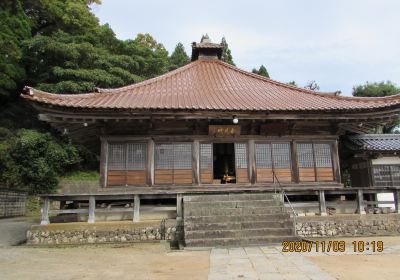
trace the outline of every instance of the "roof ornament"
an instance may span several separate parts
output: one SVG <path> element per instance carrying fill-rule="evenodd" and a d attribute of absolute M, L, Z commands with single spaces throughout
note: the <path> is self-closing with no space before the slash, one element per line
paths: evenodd
<path fill-rule="evenodd" d="M 207 34 L 202 36 L 200 43 L 193 42 L 192 45 L 192 56 L 191 60 L 193 61 L 198 60 L 206 60 L 221 59 L 223 51 L 223 47 L 224 48 L 222 44 L 212 43 L 212 42 Z"/>

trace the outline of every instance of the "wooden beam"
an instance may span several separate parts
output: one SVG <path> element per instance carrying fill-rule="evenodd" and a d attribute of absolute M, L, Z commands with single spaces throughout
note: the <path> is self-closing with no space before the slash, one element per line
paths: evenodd
<path fill-rule="evenodd" d="M 291 151 L 291 159 L 292 159 L 291 163 L 292 181 L 295 183 L 299 183 L 299 174 L 298 169 L 297 150 L 297 145 L 295 141 L 291 141 L 290 143 Z"/>
<path fill-rule="evenodd" d="M 335 140 L 332 145 L 332 150 L 333 148 L 332 155 L 333 167 L 334 177 L 335 181 L 339 183 L 341 182 L 340 165 L 339 153 L 338 148 L 338 142 L 339 141 Z"/>
<path fill-rule="evenodd" d="M 199 185 L 200 183 L 200 145 L 199 140 L 195 140 L 193 141 L 192 150 L 192 172 L 193 182 L 195 185 Z"/>
<path fill-rule="evenodd" d="M 359 189 L 357 191 L 357 212 L 360 214 L 366 214 L 366 212 L 364 208 L 364 201 L 363 194 L 363 190 Z"/>
<path fill-rule="evenodd" d="M 42 210 L 41 217 L 41 221 L 40 225 L 46 225 L 50 224 L 49 215 L 49 197 L 44 197 L 43 200 Z"/>
<path fill-rule="evenodd" d="M 154 155 L 155 147 L 154 140 L 152 139 L 148 139 L 147 144 L 147 160 L 146 169 L 147 185 L 152 186 L 154 185 Z"/>
<path fill-rule="evenodd" d="M 134 223 L 139 222 L 140 222 L 140 196 L 138 195 L 134 195 L 134 204 L 133 221 Z"/>
<path fill-rule="evenodd" d="M 176 205 L 177 217 L 178 221 L 179 219 L 182 220 L 183 218 L 183 198 L 182 194 L 177 194 L 176 199 Z"/>
<path fill-rule="evenodd" d="M 399 213 L 400 215 L 400 191 L 398 190 L 394 190 L 393 192 L 395 207 L 396 213 Z"/>
<path fill-rule="evenodd" d="M 249 140 L 248 143 L 248 162 L 249 162 L 248 166 L 248 170 L 250 182 L 251 184 L 255 184 L 256 182 L 256 164 L 255 145 L 255 141 L 253 140 Z"/>
<path fill-rule="evenodd" d="M 319 197 L 319 206 L 320 214 L 321 216 L 325 216 L 327 215 L 326 204 L 325 198 L 325 194 L 324 190 L 320 190 L 318 191 Z"/>
<path fill-rule="evenodd" d="M 95 223 L 95 213 L 96 205 L 96 201 L 94 196 L 90 196 L 89 199 L 89 204 L 88 221 L 86 222 L 91 223 Z"/>
<path fill-rule="evenodd" d="M 107 186 L 107 175 L 108 155 L 108 145 L 107 141 L 103 139 L 104 140 L 101 140 L 100 162 L 100 185 L 103 189 L 104 188 Z"/>

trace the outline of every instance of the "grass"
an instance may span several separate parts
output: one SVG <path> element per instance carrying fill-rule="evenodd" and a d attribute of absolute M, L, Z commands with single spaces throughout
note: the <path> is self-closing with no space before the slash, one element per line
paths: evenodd
<path fill-rule="evenodd" d="M 25 216 L 30 217 L 36 217 L 34 218 L 40 217 L 41 213 L 41 202 L 39 197 L 31 195 L 28 195 L 26 201 L 26 212 Z"/>
<path fill-rule="evenodd" d="M 98 181 L 100 177 L 100 175 L 98 171 L 77 171 L 64 175 L 65 176 L 61 177 L 61 180 L 76 181 Z"/>

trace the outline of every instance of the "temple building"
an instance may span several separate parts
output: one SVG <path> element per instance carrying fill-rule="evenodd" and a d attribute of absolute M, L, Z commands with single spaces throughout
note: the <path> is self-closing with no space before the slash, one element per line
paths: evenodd
<path fill-rule="evenodd" d="M 323 93 L 297 87 L 248 72 L 221 61 L 222 45 L 205 40 L 192 45 L 192 63 L 165 74 L 139 83 L 115 89 L 98 89 L 93 93 L 71 94 L 54 94 L 27 87 L 21 96 L 37 108 L 40 120 L 46 121 L 61 132 L 69 135 L 73 141 L 83 143 L 99 154 L 101 179 L 96 191 L 83 190 L 79 193 L 53 195 L 53 199 L 61 199 L 62 195 L 74 198 L 105 195 L 109 198 L 125 195 L 135 195 L 135 199 L 151 196 L 226 193 L 272 192 L 279 188 L 287 193 L 304 192 L 319 193 L 323 200 L 324 191 L 339 191 L 344 189 L 341 178 L 340 139 L 345 135 L 357 135 L 365 127 L 374 133 L 383 125 L 399 119 L 400 107 L 400 96 L 368 98 L 341 96 L 339 92 Z M 360 177 L 354 181 L 356 186 L 372 187 L 370 183 L 363 184 Z M 397 163 L 399 159 L 398 154 L 394 154 Z M 399 187 L 398 177 L 394 186 Z M 186 200 L 178 202 L 180 207 Z"/>

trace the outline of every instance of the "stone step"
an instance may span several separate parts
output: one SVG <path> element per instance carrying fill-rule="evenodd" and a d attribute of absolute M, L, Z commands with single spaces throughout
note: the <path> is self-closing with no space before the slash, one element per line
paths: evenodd
<path fill-rule="evenodd" d="M 271 221 L 267 222 L 263 221 L 247 222 L 248 221 L 236 222 L 212 223 L 193 223 L 185 221 L 185 231 L 206 230 L 231 230 L 245 229 L 268 228 L 292 228 L 294 223 L 290 220 L 284 220 L 282 221 Z"/>
<path fill-rule="evenodd" d="M 268 206 L 264 207 L 254 207 L 232 208 L 208 208 L 184 209 L 184 217 L 191 216 L 223 216 L 221 215 L 228 216 L 237 216 L 257 214 L 274 214 L 285 213 L 286 211 L 285 206 Z"/>
<path fill-rule="evenodd" d="M 278 199 L 279 201 L 280 196 L 279 194 L 271 193 L 242 193 L 238 194 L 232 193 L 228 193 L 230 194 L 215 194 L 193 195 L 185 195 L 183 198 L 184 203 L 187 202 L 198 202 L 202 201 L 206 202 L 217 201 L 235 201 L 258 200 L 269 200 Z"/>
<path fill-rule="evenodd" d="M 187 247 L 211 247 L 222 246 L 220 247 L 229 246 L 238 246 L 257 245 L 276 244 L 280 244 L 284 241 L 294 241 L 300 239 L 291 235 L 287 236 L 256 236 L 241 238 L 227 238 L 205 239 L 190 239 L 185 242 Z"/>
<path fill-rule="evenodd" d="M 250 222 L 261 221 L 266 222 L 281 221 L 285 221 L 290 219 L 290 213 L 275 213 L 273 214 L 256 214 L 252 215 L 250 214 L 246 215 L 234 216 L 221 215 L 217 216 L 218 215 L 210 216 L 185 216 L 184 219 L 185 224 L 206 223 L 218 223 L 241 222 Z"/>
<path fill-rule="evenodd" d="M 237 208 L 252 207 L 275 206 L 283 206 L 283 203 L 281 201 L 270 199 L 272 200 L 257 200 L 227 201 L 215 201 L 211 202 L 207 201 L 206 202 L 202 201 L 198 201 L 192 202 L 193 201 L 185 202 L 184 205 L 184 209 L 210 208 Z"/>
<path fill-rule="evenodd" d="M 205 239 L 228 238 L 248 238 L 254 236 L 287 236 L 293 234 L 293 228 L 258 228 L 256 229 L 222 230 L 207 230 L 203 231 L 199 230 L 193 231 L 185 231 L 185 240 L 200 239 Z"/>

